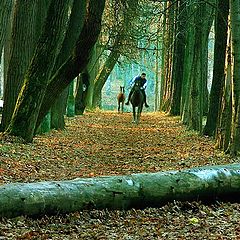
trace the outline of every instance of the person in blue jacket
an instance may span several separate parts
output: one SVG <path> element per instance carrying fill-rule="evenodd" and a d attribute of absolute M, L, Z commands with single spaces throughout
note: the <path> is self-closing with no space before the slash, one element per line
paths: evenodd
<path fill-rule="evenodd" d="M 145 107 L 148 108 L 149 106 L 146 101 L 146 95 L 145 90 L 147 86 L 146 72 L 145 74 L 144 71 L 141 75 L 134 78 L 130 81 L 130 84 L 131 90 L 128 96 L 128 101 L 127 99 L 126 105 L 129 105 L 129 103 L 131 96 L 133 92 L 133 87 L 136 82 L 139 81 L 141 82 L 141 88 L 144 98 Z"/>

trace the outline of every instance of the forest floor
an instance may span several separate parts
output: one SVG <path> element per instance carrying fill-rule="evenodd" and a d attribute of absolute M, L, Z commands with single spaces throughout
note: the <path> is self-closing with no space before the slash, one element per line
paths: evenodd
<path fill-rule="evenodd" d="M 88 112 L 82 116 L 66 119 L 66 131 L 52 131 L 51 133 L 35 137 L 33 143 L 28 144 L 0 142 L 0 185 L 15 182 L 31 182 L 47 180 L 67 180 L 79 177 L 91 177 L 107 175 L 124 175 L 134 173 L 185 169 L 198 166 L 236 163 L 240 159 L 233 159 L 214 148 L 214 143 L 210 138 L 199 136 L 196 132 L 186 130 L 178 117 L 171 117 L 161 113 L 143 113 L 140 125 L 131 124 L 131 113 L 119 114 L 115 112 Z M 11 219 L 0 219 L 0 240 L 5 239 L 112 239 L 128 240 L 159 239 L 240 239 L 240 203 L 217 202 L 207 205 L 200 202 L 174 202 L 158 208 L 147 208 L 143 210 L 134 209 L 122 211 L 116 210 L 87 210 L 64 215 L 50 216 L 45 216 L 38 219 L 33 219 L 23 216 Z"/>

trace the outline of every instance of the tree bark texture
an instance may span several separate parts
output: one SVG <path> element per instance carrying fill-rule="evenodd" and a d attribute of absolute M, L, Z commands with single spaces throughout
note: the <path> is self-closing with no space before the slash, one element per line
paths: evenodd
<path fill-rule="evenodd" d="M 36 129 L 41 122 L 43 118 L 49 110 L 59 95 L 69 84 L 76 77 L 84 70 L 88 63 L 91 56 L 92 50 L 98 38 L 101 29 L 101 25 L 102 15 L 104 8 L 105 4 L 105 0 L 91 0 L 89 4 L 84 25 L 72 54 L 69 58 L 56 73 L 51 79 L 49 84 L 48 84 L 41 108 L 39 112 L 38 119 L 36 125 Z"/>
<path fill-rule="evenodd" d="M 53 71 L 53 75 L 70 56 L 72 52 L 83 26 L 86 13 L 86 0 L 82 1 L 76 0 L 74 0 L 72 6 L 71 13 L 68 26 L 66 32 L 64 40 L 60 51 L 57 57 L 55 65 Z M 55 129 L 64 129 L 65 126 L 64 117 L 67 101 L 67 97 L 66 99 L 64 91 L 68 91 L 68 86 L 58 97 L 55 102 L 52 106 L 51 110 L 52 116 L 51 121 L 52 119 L 51 127 Z"/>
<path fill-rule="evenodd" d="M 232 43 L 233 65 L 233 104 L 232 127 L 231 134 L 232 134 L 231 138 L 230 151 L 232 155 L 236 155 L 239 153 L 240 149 L 240 94 L 240 1 L 238 0 L 231 0 L 230 3 L 230 9 L 231 25 Z"/>
<path fill-rule="evenodd" d="M 16 104 L 17 98 L 23 83 L 24 75 L 27 69 L 31 59 L 33 55 L 36 44 L 35 38 L 36 34 L 35 29 L 35 17 L 36 4 L 37 0 L 30 1 L 26 0 L 17 0 L 15 4 L 11 34 L 10 43 L 10 50 L 9 57 L 8 70 L 6 75 L 4 93 L 4 104 L 8 107 L 4 107 L 3 111 L 2 122 L 1 122 L 3 130 L 6 130 L 10 122 Z"/>
<path fill-rule="evenodd" d="M 102 209 L 106 208 L 113 209 L 122 209 L 152 207 L 160 206 L 174 200 L 185 201 L 199 200 L 208 201 L 230 199 L 237 201 L 240 195 L 240 164 L 209 166 L 178 171 L 172 171 L 152 173 L 144 173 L 121 176 L 110 176 L 94 178 L 79 178 L 74 180 L 62 181 L 51 181 L 31 183 L 23 183 L 7 184 L 0 186 L 0 217 L 15 217 L 20 215 L 37 216 L 48 214 L 52 214 L 65 213 L 87 209 Z"/>
<path fill-rule="evenodd" d="M 27 142 L 31 142 L 34 134 L 37 119 L 42 100 L 44 96 L 48 81 L 50 78 L 59 46 L 59 39 L 62 39 L 62 28 L 65 23 L 68 6 L 70 0 L 66 1 L 61 0 L 56 3 L 55 1 L 51 1 L 44 30 L 37 44 L 35 53 L 31 62 L 31 64 L 24 78 L 24 84 L 19 95 L 15 110 L 9 126 L 5 132 L 5 135 L 13 135 L 21 137 Z"/>
<path fill-rule="evenodd" d="M 183 77 L 184 59 L 184 55 L 186 39 L 186 24 L 187 26 L 186 19 L 186 5 L 183 0 L 179 0 L 178 3 L 176 11 L 176 29 L 175 34 L 174 49 L 173 54 L 172 85 L 173 85 L 172 90 L 170 113 L 172 115 L 180 115 L 180 107 L 182 91 Z"/>
<path fill-rule="evenodd" d="M 221 100 L 223 95 L 224 81 L 224 74 L 225 60 L 226 52 L 227 38 L 228 22 L 229 6 L 229 2 L 227 1 L 218 0 L 218 7 L 216 12 L 215 23 L 215 35 L 214 56 L 213 77 L 211 90 L 210 94 L 210 98 L 209 107 L 206 124 L 204 128 L 204 134 L 210 136 L 214 136 L 216 133 L 217 124 L 219 120 L 219 117 L 221 109 Z"/>
<path fill-rule="evenodd" d="M 164 45 L 165 50 L 164 51 L 165 55 L 163 56 L 164 60 L 163 74 L 164 74 L 162 81 L 162 92 L 160 102 L 161 100 L 160 110 L 162 110 L 168 112 L 170 108 L 170 104 L 172 87 L 172 80 L 171 82 L 172 76 L 172 64 L 173 50 L 173 46 L 174 24 L 174 17 L 175 13 L 173 5 L 173 1 L 171 0 L 172 1 L 168 1 L 167 5 L 165 21 L 166 20 L 165 26 L 166 28 L 166 35 L 163 40 L 165 47 Z"/>
<path fill-rule="evenodd" d="M 196 0 L 196 7 L 197 9 L 194 15 L 195 30 L 194 41 L 194 51 L 190 77 L 191 78 L 190 83 L 191 81 L 190 90 L 190 119 L 188 126 L 192 129 L 197 131 L 202 132 L 202 124 L 204 100 L 204 95 L 207 78 L 206 71 L 207 73 L 207 65 L 205 64 L 207 61 L 207 54 L 206 50 L 208 46 L 208 37 L 212 23 L 213 19 L 213 8 L 206 3 Z M 211 1 L 213 4 L 214 0 Z"/>
<path fill-rule="evenodd" d="M 232 107 L 232 89 L 231 91 L 232 86 L 231 81 L 232 83 L 232 61 L 231 46 L 230 33 L 230 29 L 228 32 L 227 48 L 226 51 L 225 75 L 224 84 L 223 95 L 221 103 L 221 108 L 219 120 L 217 127 L 216 146 L 218 148 L 224 151 L 227 151 L 230 142 L 231 132 Z"/>
<path fill-rule="evenodd" d="M 9 24 L 13 7 L 13 0 L 1 0 L 0 5 L 0 55 L 1 55 L 4 44 L 6 39 L 6 35 L 7 29 L 9 26 Z M 0 61 L 1 63 L 1 59 L 0 57 Z"/>

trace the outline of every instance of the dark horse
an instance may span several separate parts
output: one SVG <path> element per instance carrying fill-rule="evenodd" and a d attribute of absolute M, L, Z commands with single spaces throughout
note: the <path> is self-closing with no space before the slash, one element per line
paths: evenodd
<path fill-rule="evenodd" d="M 141 88 L 141 84 L 138 80 L 133 87 L 133 92 L 131 96 L 130 101 L 132 105 L 133 111 L 133 123 L 139 124 L 140 118 L 142 112 L 144 100 L 144 96 L 142 91 Z M 136 109 L 137 107 L 137 111 L 136 113 Z"/>
<path fill-rule="evenodd" d="M 122 114 L 123 112 L 124 104 L 125 100 L 124 87 L 120 86 L 120 91 L 117 97 L 118 103 L 118 113 L 120 113 L 120 107 L 121 109 Z"/>

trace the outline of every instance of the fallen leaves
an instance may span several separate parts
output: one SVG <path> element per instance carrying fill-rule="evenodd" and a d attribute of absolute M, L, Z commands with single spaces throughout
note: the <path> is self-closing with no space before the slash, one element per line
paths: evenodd
<path fill-rule="evenodd" d="M 178 117 L 172 117 L 159 113 L 147 113 L 143 114 L 139 125 L 131 124 L 131 113 L 118 114 L 114 112 L 90 112 L 82 116 L 66 119 L 67 126 L 65 131 L 52 131 L 51 133 L 35 137 L 33 144 L 12 143 L 5 140 L 0 143 L 0 184 L 12 182 L 31 182 L 35 181 L 72 179 L 78 177 L 93 177 L 103 175 L 122 175 L 141 172 L 151 172 L 189 168 L 197 166 L 234 163 L 236 160 L 214 149 L 214 142 L 209 138 L 199 136 L 195 131 L 187 131 L 180 121 Z M 0 224 L 0 239 L 132 239 L 136 240 L 147 239 L 240 239 L 240 204 L 220 203 L 206 205 L 199 202 L 189 203 L 174 202 L 160 208 L 149 208 L 142 210 L 117 211 L 99 210 L 78 212 L 66 215 L 54 216 L 46 216 L 36 219 L 21 217 L 14 219 L 1 219 Z"/>

